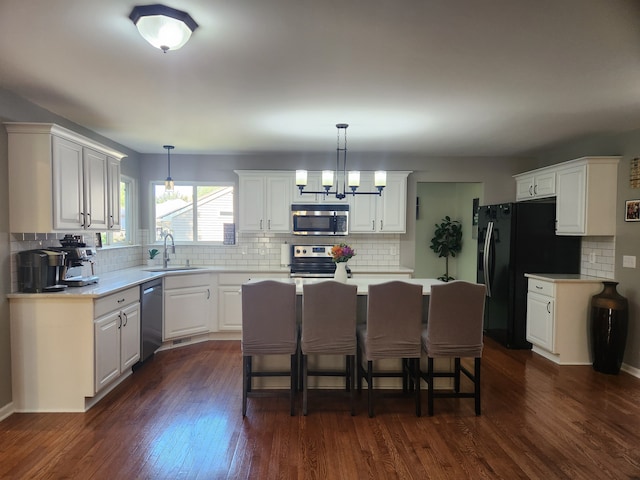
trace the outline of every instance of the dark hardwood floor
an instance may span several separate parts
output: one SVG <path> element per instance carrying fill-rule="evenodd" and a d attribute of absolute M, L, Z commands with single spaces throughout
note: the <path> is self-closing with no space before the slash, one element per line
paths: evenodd
<path fill-rule="evenodd" d="M 560 367 L 528 351 L 508 351 L 487 339 L 482 367 L 483 415 L 475 417 L 472 400 L 437 400 L 435 416 L 415 418 L 412 397 L 385 396 L 376 402 L 376 418 L 367 417 L 365 392 L 359 395 L 358 416 L 350 416 L 347 396 L 310 391 L 308 416 L 289 416 L 288 396 L 249 398 L 247 419 L 241 416 L 241 356 L 239 342 L 208 342 L 159 353 L 96 406 L 85 414 L 15 414 L 0 422 L 0 478 L 19 479 L 271 479 L 275 478 L 344 479 L 460 479 L 464 478 L 607 479 L 640 478 L 640 380 L 624 373 L 614 376 L 599 374 L 587 366 Z"/>

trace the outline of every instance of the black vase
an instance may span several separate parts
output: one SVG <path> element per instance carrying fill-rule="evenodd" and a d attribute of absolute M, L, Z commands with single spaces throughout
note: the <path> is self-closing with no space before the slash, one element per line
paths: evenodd
<path fill-rule="evenodd" d="M 616 291 L 617 282 L 609 281 L 603 281 L 604 290 L 591 298 L 591 305 L 590 324 L 593 361 L 593 367 L 596 371 L 607 374 L 618 374 L 623 360 L 626 343 L 628 324 L 628 300 Z"/>

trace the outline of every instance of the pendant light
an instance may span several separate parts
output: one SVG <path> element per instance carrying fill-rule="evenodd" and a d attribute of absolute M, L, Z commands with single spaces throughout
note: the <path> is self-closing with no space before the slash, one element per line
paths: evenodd
<path fill-rule="evenodd" d="M 304 190 L 307 184 L 307 170 L 296 170 L 296 182 L 301 194 L 315 194 L 334 195 L 339 199 L 344 199 L 347 194 L 352 195 L 377 195 L 381 196 L 383 190 L 386 185 L 386 171 L 376 171 L 374 174 L 374 185 L 377 191 L 367 192 L 357 191 L 360 185 L 360 171 L 351 171 L 347 172 L 347 144 L 346 131 L 349 125 L 345 123 L 339 123 L 335 125 L 338 130 L 338 134 L 336 154 L 336 167 L 335 171 L 328 170 L 322 171 L 321 179 L 322 183 L 323 191 L 308 191 Z M 334 174 L 338 181 L 335 191 L 331 191 L 334 181 Z M 339 180 L 340 172 L 342 175 L 342 186 L 340 189 Z M 347 186 L 351 191 L 347 193 Z M 343 139 L 341 143 L 341 135 Z"/>
<path fill-rule="evenodd" d="M 165 53 L 169 50 L 175 50 L 179 49 L 186 44 L 192 33 L 199 26 L 188 13 L 159 4 L 147 5 L 134 7 L 129 17 L 136 26 L 141 36 L 153 46 L 161 50 Z"/>
<path fill-rule="evenodd" d="M 166 192 L 170 192 L 174 190 L 174 182 L 171 176 L 171 168 L 170 151 L 175 148 L 173 145 L 164 145 L 163 148 L 167 150 L 168 162 L 168 175 L 165 181 L 165 190 Z"/>

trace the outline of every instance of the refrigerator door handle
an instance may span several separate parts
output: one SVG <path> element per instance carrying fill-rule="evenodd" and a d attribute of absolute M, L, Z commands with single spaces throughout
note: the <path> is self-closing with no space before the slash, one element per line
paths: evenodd
<path fill-rule="evenodd" d="M 490 270 L 489 272 L 489 259 L 491 242 L 493 234 L 493 222 L 489 222 L 487 228 L 485 239 L 483 257 L 483 263 L 484 277 L 486 289 L 486 296 L 491 298 Z"/>

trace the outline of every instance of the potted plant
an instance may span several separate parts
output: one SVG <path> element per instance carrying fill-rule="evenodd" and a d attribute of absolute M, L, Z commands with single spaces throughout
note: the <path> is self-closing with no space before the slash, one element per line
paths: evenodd
<path fill-rule="evenodd" d="M 445 274 L 437 279 L 447 282 L 454 279 L 449 274 L 448 264 L 449 256 L 454 257 L 462 250 L 462 227 L 460 222 L 453 220 L 447 215 L 440 224 L 435 224 L 435 228 L 434 236 L 431 240 L 430 248 L 441 257 L 445 257 Z"/>
<path fill-rule="evenodd" d="M 155 257 L 160 253 L 158 249 L 154 248 L 148 250 L 148 258 L 147 263 L 150 267 L 151 266 L 155 264 Z"/>

